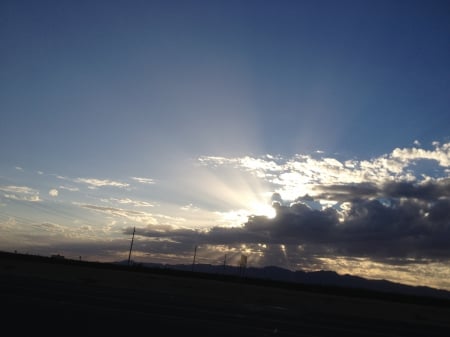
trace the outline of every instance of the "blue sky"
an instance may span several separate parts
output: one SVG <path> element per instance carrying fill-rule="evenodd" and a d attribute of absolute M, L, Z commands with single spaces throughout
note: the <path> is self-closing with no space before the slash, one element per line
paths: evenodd
<path fill-rule="evenodd" d="M 197 243 L 204 263 L 216 263 L 227 253 L 238 261 L 241 253 L 248 254 L 251 265 L 275 264 L 293 269 L 326 269 L 450 289 L 448 263 L 450 251 L 438 242 L 438 237 L 450 237 L 450 219 L 445 206 L 448 200 L 450 125 L 450 4 L 445 1 L 2 1 L 0 8 L 0 231 L 0 249 L 26 251 L 42 254 L 61 253 L 72 257 L 108 261 L 126 258 L 131 227 L 137 226 L 136 261 L 183 262 Z M 410 209 L 415 208 L 423 221 L 412 225 Z M 349 233 L 358 233 L 359 245 L 374 249 L 356 249 Z M 277 216 L 266 221 L 261 215 L 273 216 L 272 202 L 276 202 Z M 261 225 L 265 236 L 254 236 L 255 224 Z M 311 231 L 320 233 L 321 241 Z"/>

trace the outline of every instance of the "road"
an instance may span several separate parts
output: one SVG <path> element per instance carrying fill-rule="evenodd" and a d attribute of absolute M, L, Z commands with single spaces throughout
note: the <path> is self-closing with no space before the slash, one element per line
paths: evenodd
<path fill-rule="evenodd" d="M 365 299 L 351 299 L 328 295 L 312 294 L 240 284 L 232 284 L 211 280 L 193 280 L 161 275 L 147 275 L 145 279 L 130 279 L 128 283 L 100 282 L 94 277 L 75 280 L 39 277 L 1 270 L 0 281 L 2 311 L 1 330 L 3 336 L 184 336 L 306 336 L 311 337 L 334 336 L 438 336 L 448 336 L 450 325 L 450 309 L 397 303 L 381 302 Z"/>

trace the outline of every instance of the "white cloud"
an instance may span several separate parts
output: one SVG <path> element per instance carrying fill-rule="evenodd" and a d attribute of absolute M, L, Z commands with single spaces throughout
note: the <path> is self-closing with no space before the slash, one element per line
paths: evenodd
<path fill-rule="evenodd" d="M 313 155 L 296 155 L 290 158 L 284 158 L 277 157 L 275 161 L 273 156 L 232 158 L 205 156 L 199 158 L 200 163 L 209 167 L 228 167 L 249 172 L 271 186 L 273 192 L 278 192 L 286 200 L 293 200 L 305 194 L 314 195 L 313 187 L 319 185 L 367 183 L 381 184 L 390 181 L 416 181 L 423 172 L 414 172 L 414 164 L 420 160 L 432 160 L 447 173 L 450 166 L 450 143 L 442 144 L 433 142 L 434 149 L 430 150 L 415 147 L 411 148 L 396 148 L 391 153 L 367 160 L 359 160 L 355 159 L 341 160 L 337 158 Z"/>
<path fill-rule="evenodd" d="M 195 206 L 191 203 L 180 207 L 181 210 L 184 211 L 194 212 L 199 211 L 199 208 Z"/>
<path fill-rule="evenodd" d="M 37 191 L 29 187 L 23 186 L 1 186 L 0 189 L 1 190 L 5 192 L 10 192 L 24 194 L 35 194 Z"/>
<path fill-rule="evenodd" d="M 73 192 L 79 191 L 79 188 L 75 187 L 72 187 L 61 185 L 60 184 L 59 188 L 65 190 Z"/>
<path fill-rule="evenodd" d="M 239 158 L 229 158 L 217 156 L 201 156 L 199 159 L 200 162 L 208 166 L 221 166 L 226 165 L 235 164 L 239 162 Z"/>
<path fill-rule="evenodd" d="M 111 180 L 105 179 L 85 178 L 78 178 L 74 181 L 78 183 L 83 183 L 89 185 L 89 187 L 87 188 L 95 189 L 99 187 L 105 187 L 105 186 L 121 188 L 125 188 L 129 187 L 129 184 Z"/>
<path fill-rule="evenodd" d="M 247 156 L 240 159 L 239 159 L 238 163 L 243 167 L 249 170 L 258 171 L 256 170 L 271 171 L 279 171 L 283 168 L 282 167 L 272 160 L 268 160 L 264 158 L 254 158 Z M 266 156 L 269 159 L 268 157 Z"/>
<path fill-rule="evenodd" d="M 153 184 L 155 183 L 154 179 L 149 178 L 137 177 L 132 177 L 130 178 L 140 183 L 145 184 Z"/>
<path fill-rule="evenodd" d="M 1 191 L 5 192 L 3 197 L 10 199 L 24 201 L 37 202 L 42 201 L 39 196 L 39 192 L 36 190 L 29 187 L 23 186 L 0 186 L 0 191 Z"/>
<path fill-rule="evenodd" d="M 281 171 L 283 170 L 282 166 L 278 165 L 274 160 L 274 156 L 266 155 L 260 158 L 255 158 L 248 156 L 243 157 L 239 158 L 230 158 L 214 156 L 200 156 L 199 161 L 203 164 L 209 166 L 220 166 L 231 165 L 236 167 L 240 167 L 244 168 L 249 171 Z"/>
<path fill-rule="evenodd" d="M 450 143 L 443 144 L 441 145 L 437 142 L 433 142 L 434 150 L 427 150 L 420 148 L 402 148 L 404 149 L 397 148 L 392 152 L 391 157 L 403 163 L 409 163 L 414 161 L 423 159 L 434 160 L 442 167 L 450 167 Z"/>
<path fill-rule="evenodd" d="M 110 200 L 117 203 L 122 204 L 131 205 L 137 207 L 154 207 L 154 205 L 145 201 L 133 200 L 129 198 L 123 198 L 119 199 L 115 198 L 111 198 Z"/>
<path fill-rule="evenodd" d="M 24 169 L 22 167 L 16 166 L 15 169 L 19 171 L 22 171 L 23 173 Z"/>
<path fill-rule="evenodd" d="M 48 190 L 50 191 L 48 192 L 50 196 L 55 197 L 59 196 L 58 195 L 58 190 L 56 189 L 50 189 L 52 190 Z"/>

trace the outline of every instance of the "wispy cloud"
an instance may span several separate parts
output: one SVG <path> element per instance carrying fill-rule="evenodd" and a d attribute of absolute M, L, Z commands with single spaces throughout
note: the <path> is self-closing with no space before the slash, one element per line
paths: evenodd
<path fill-rule="evenodd" d="M 150 178 L 136 177 L 132 177 L 130 178 L 140 183 L 145 184 L 155 184 L 155 180 Z"/>
<path fill-rule="evenodd" d="M 115 181 L 107 179 L 85 178 L 78 178 L 74 180 L 74 181 L 78 183 L 83 183 L 88 185 L 90 189 L 95 189 L 101 187 L 109 187 L 126 188 L 130 186 L 128 185 L 130 184 L 117 181 Z"/>
<path fill-rule="evenodd" d="M 56 235 L 57 234 L 64 233 L 67 229 L 66 227 L 58 224 L 52 223 L 50 223 L 46 222 L 48 223 L 35 224 L 31 226 L 35 228 L 35 229 L 46 232 L 50 234 Z"/>
<path fill-rule="evenodd" d="M 79 188 L 77 187 L 67 186 L 61 185 L 60 184 L 59 189 L 66 190 L 71 192 L 75 192 L 79 191 Z"/>
<path fill-rule="evenodd" d="M 0 191 L 4 191 L 4 197 L 10 199 L 22 201 L 37 202 L 38 202 L 42 201 L 39 196 L 39 192 L 36 190 L 32 188 L 25 186 L 0 186 Z"/>
<path fill-rule="evenodd" d="M 86 209 L 90 209 L 95 211 L 104 213 L 109 214 L 115 217 L 119 217 L 124 218 L 128 220 L 140 223 L 148 224 L 152 223 L 156 224 L 157 222 L 156 218 L 150 213 L 113 207 L 106 207 L 88 204 L 82 204 L 81 207 Z"/>
<path fill-rule="evenodd" d="M 199 211 L 199 208 L 195 206 L 191 203 L 180 207 L 181 210 L 185 211 L 194 212 Z"/>
<path fill-rule="evenodd" d="M 129 205 L 137 207 L 153 207 L 155 206 L 151 203 L 145 201 L 135 200 L 128 198 L 119 198 L 121 199 L 115 198 L 111 198 L 110 200 L 117 203 L 125 205 Z"/>

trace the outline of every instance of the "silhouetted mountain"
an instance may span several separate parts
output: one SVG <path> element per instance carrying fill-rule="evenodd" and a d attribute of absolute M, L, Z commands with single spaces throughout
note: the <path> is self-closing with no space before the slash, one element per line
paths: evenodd
<path fill-rule="evenodd" d="M 284 282 L 303 285 L 333 287 L 338 287 L 343 289 L 364 290 L 394 294 L 450 299 L 450 292 L 443 290 L 422 286 L 411 286 L 403 284 L 391 282 L 386 280 L 371 280 L 356 276 L 346 274 L 341 275 L 333 271 L 324 271 L 324 270 L 312 272 L 298 271 L 292 271 L 282 268 L 274 266 L 269 266 L 261 268 L 250 267 L 243 271 L 238 267 L 230 266 L 221 266 L 206 264 L 196 264 L 193 269 L 191 265 L 179 264 L 173 265 L 150 263 L 140 263 L 136 265 L 144 267 L 165 269 L 219 275 L 242 277 L 254 279 Z M 127 264 L 126 260 L 118 263 L 121 264 Z"/>
<path fill-rule="evenodd" d="M 182 264 L 174 265 L 151 263 L 133 263 L 129 266 L 127 260 L 113 263 L 91 262 L 62 258 L 58 256 L 46 257 L 42 256 L 4 252 L 0 251 L 0 259 L 25 260 L 35 263 L 60 264 L 74 266 L 82 266 L 100 269 L 111 269 L 129 272 L 137 272 L 154 273 L 193 278 L 199 278 L 235 282 L 243 282 L 256 285 L 275 287 L 328 294 L 357 297 L 364 297 L 405 302 L 449 306 L 450 304 L 450 292 L 423 286 L 410 286 L 383 280 L 370 280 L 350 275 L 340 275 L 332 271 L 318 271 L 314 272 L 292 271 L 274 266 L 270 266 L 262 268 L 248 268 L 244 270 L 234 266 L 221 266 L 206 264 L 196 264 L 193 269 L 192 264 Z M 3 269 L 10 270 L 15 268 L 13 264 L 6 264 Z"/>

